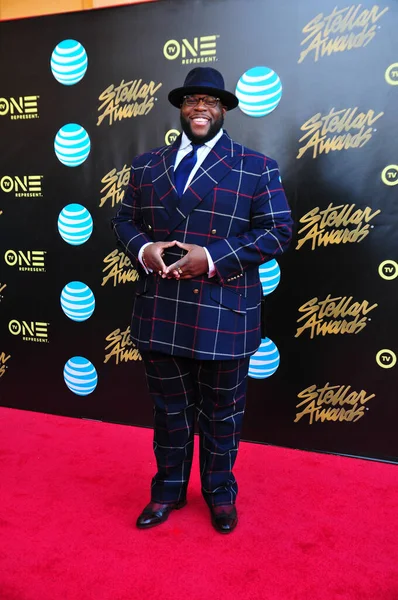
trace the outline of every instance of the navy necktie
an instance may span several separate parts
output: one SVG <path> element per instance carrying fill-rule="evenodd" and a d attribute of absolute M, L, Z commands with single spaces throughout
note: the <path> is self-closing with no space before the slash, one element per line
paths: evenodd
<path fill-rule="evenodd" d="M 179 197 L 183 196 L 184 189 L 188 180 L 190 174 L 197 161 L 197 151 L 201 144 L 192 144 L 192 150 L 187 154 L 184 157 L 180 162 L 174 174 L 175 181 L 175 185 Z"/>

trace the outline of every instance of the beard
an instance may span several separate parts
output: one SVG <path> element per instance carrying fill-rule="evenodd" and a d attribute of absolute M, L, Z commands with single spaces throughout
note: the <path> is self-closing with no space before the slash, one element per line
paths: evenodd
<path fill-rule="evenodd" d="M 197 136 L 192 132 L 191 128 L 190 119 L 184 117 L 180 113 L 180 120 L 181 126 L 184 132 L 193 144 L 203 144 L 215 137 L 220 130 L 223 126 L 224 122 L 224 115 L 225 114 L 221 113 L 220 117 L 211 124 L 207 134 L 202 136 Z"/>

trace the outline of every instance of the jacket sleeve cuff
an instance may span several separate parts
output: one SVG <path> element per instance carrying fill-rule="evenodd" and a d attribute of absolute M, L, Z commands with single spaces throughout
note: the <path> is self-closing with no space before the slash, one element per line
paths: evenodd
<path fill-rule="evenodd" d="M 216 270 L 211 256 L 207 248 L 203 247 L 204 250 L 206 254 L 208 262 L 208 270 L 207 274 L 210 279 L 216 275 Z"/>
<path fill-rule="evenodd" d="M 153 243 L 154 242 L 148 242 L 144 244 L 143 245 L 140 249 L 138 255 L 138 259 L 139 261 L 146 273 L 147 274 L 152 272 L 152 269 L 147 268 L 143 260 L 143 255 L 145 248 L 149 245 Z"/>

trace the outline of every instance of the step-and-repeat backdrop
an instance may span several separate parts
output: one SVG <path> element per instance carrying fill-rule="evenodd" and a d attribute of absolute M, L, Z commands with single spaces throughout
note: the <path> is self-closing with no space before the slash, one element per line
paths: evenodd
<path fill-rule="evenodd" d="M 99 11 L 0 23 L 0 310 L 0 388 L 2 405 L 79 417 L 149 426 L 153 417 L 140 355 L 129 339 L 130 311 L 137 272 L 116 245 L 109 223 L 123 197 L 133 156 L 173 141 L 179 132 L 179 112 L 167 102 L 168 90 L 181 85 L 188 71 L 196 65 L 216 67 L 224 74 L 227 87 L 239 96 L 240 107 L 226 115 L 225 127 L 231 137 L 278 160 L 297 225 L 290 252 L 260 268 L 265 298 L 265 334 L 259 351 L 251 360 L 244 439 L 294 447 L 398 460 L 398 321 L 397 316 L 398 294 L 398 3 L 314 1 L 197 0 L 185 4 L 176 0 Z"/>

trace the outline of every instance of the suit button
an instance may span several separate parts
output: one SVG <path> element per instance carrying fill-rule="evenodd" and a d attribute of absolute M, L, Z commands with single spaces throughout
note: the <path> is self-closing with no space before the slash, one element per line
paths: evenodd
<path fill-rule="evenodd" d="M 193 289 L 193 293 L 196 294 L 200 293 L 199 292 L 199 290 L 200 289 L 197 288 Z"/>
<path fill-rule="evenodd" d="M 216 229 L 212 229 L 211 232 L 211 234 L 215 235 L 217 232 L 217 230 Z"/>
<path fill-rule="evenodd" d="M 148 230 L 151 231 L 152 230 L 152 226 L 150 225 L 148 225 Z"/>

